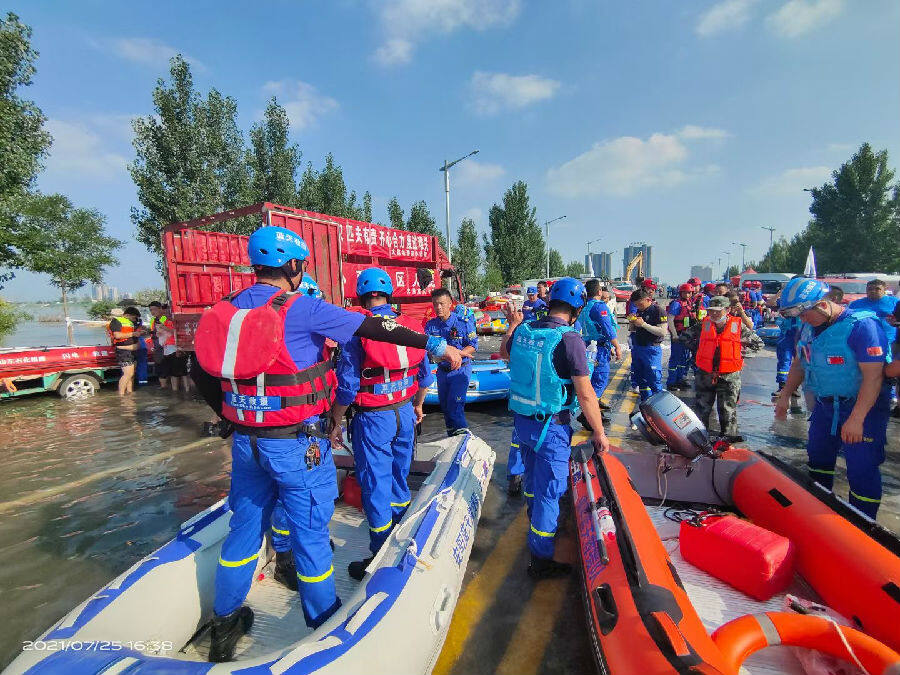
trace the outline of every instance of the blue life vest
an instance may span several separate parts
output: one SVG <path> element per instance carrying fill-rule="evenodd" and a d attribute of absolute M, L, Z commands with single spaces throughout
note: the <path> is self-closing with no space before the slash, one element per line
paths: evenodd
<path fill-rule="evenodd" d="M 585 341 L 599 341 L 604 340 L 604 337 L 600 330 L 600 327 L 591 319 L 590 314 L 593 307 L 600 302 L 597 298 L 591 298 L 585 305 L 580 315 L 582 326 L 582 334 Z"/>
<path fill-rule="evenodd" d="M 792 346 L 796 340 L 797 332 L 800 327 L 800 319 L 795 317 L 791 318 L 779 317 L 776 322 L 781 331 L 778 342 L 783 346 Z"/>
<path fill-rule="evenodd" d="M 510 388 L 509 409 L 518 414 L 549 418 L 565 409 L 574 409 L 578 404 L 568 404 L 569 391 L 566 385 L 571 384 L 571 380 L 560 378 L 553 364 L 553 353 L 565 333 L 574 330 L 569 326 L 537 328 L 534 321 L 521 324 L 516 330 L 510 348 Z"/>
<path fill-rule="evenodd" d="M 873 312 L 862 311 L 853 313 L 829 326 L 817 336 L 813 336 L 812 326 L 804 324 L 801 330 L 799 345 L 799 353 L 802 364 L 807 373 L 809 382 L 817 397 L 856 398 L 862 381 L 862 374 L 856 357 L 848 342 L 849 334 L 858 321 L 867 318 L 877 318 Z"/>

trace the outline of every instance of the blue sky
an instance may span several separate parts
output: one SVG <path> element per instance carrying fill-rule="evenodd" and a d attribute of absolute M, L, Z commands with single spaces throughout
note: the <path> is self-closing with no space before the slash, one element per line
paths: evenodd
<path fill-rule="evenodd" d="M 733 241 L 747 242 L 747 259 L 760 258 L 769 243 L 764 224 L 789 237 L 806 225 L 809 200 L 801 188 L 822 183 L 864 140 L 889 151 L 894 168 L 900 156 L 900 62 L 896 54 L 900 4 L 891 0 L 727 0 L 717 1 L 507 0 L 362 0 L 242 2 L 218 1 L 124 3 L 83 0 L 77 3 L 29 1 L 8 3 L 34 30 L 34 45 L 40 53 L 34 85 L 25 92 L 44 110 L 55 141 L 38 187 L 67 194 L 79 205 L 97 207 L 107 216 L 110 232 L 129 242 L 106 281 L 123 288 L 162 287 L 151 256 L 134 239 L 128 211 L 137 199 L 125 166 L 132 156 L 129 119 L 151 113 L 151 91 L 156 79 L 167 74 L 167 57 L 182 51 L 194 65 L 195 83 L 202 92 L 213 86 L 238 100 L 241 126 L 247 131 L 274 92 L 288 109 L 304 160 L 320 166 L 326 152 L 334 152 L 350 188 L 374 194 L 376 220 L 386 221 L 386 200 L 396 194 L 404 207 L 423 198 L 443 226 L 443 184 L 439 164 L 478 148 L 480 153 L 451 172 L 453 222 L 470 215 L 483 231 L 490 206 L 515 179 L 526 180 L 541 222 L 565 214 L 566 219 L 550 226 L 552 243 L 567 260 L 582 259 L 588 241 L 603 237 L 591 249 L 614 251 L 614 265 L 621 265 L 622 246 L 639 239 L 654 245 L 654 273 L 671 282 L 684 280 L 692 265 L 741 256 Z M 11 300 L 53 296 L 45 281 L 21 272 L 2 293 Z"/>

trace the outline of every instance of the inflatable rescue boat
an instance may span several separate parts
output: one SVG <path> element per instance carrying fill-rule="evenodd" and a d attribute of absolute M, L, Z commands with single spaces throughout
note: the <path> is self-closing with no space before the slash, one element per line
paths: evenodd
<path fill-rule="evenodd" d="M 506 400 L 509 396 L 510 380 L 508 363 L 504 360 L 499 359 L 474 359 L 472 363 L 472 374 L 466 394 L 466 403 L 481 401 Z M 439 401 L 436 380 L 427 390 L 425 403 L 429 405 L 439 405 Z M 432 365 L 432 372 L 436 371 L 436 365 Z"/>
<path fill-rule="evenodd" d="M 467 435 L 418 446 L 415 465 L 433 457 L 433 469 L 419 488 L 408 511 L 370 565 L 361 583 L 348 578 L 347 563 L 368 556 L 368 530 L 364 515 L 351 505 L 338 504 L 331 524 L 337 590 L 343 604 L 337 613 L 313 632 L 305 626 L 298 594 L 272 580 L 274 561 L 264 541 L 247 603 L 256 612 L 253 626 L 237 645 L 235 662 L 217 664 L 206 662 L 217 563 L 231 514 L 225 499 L 183 524 L 176 538 L 138 563 L 82 603 L 37 640 L 8 667 L 5 673 L 52 674 L 181 673 L 366 674 L 429 673 L 440 652 L 457 600 L 494 461 L 494 452 L 479 438 Z"/>
<path fill-rule="evenodd" d="M 810 651 L 763 648 L 774 645 L 804 647 L 862 667 L 859 673 L 900 674 L 900 539 L 775 457 L 742 449 L 713 447 L 707 433 L 692 411 L 671 393 L 663 391 L 643 403 L 631 420 L 652 443 L 669 447 L 657 455 L 617 450 L 595 455 L 590 445 L 574 446 L 569 474 L 581 562 L 583 593 L 594 656 L 600 673 L 615 675 L 774 673 L 805 673 L 798 658 Z"/>

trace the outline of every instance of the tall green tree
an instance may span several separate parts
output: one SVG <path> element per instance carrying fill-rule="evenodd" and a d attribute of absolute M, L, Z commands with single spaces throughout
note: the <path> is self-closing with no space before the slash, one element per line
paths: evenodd
<path fill-rule="evenodd" d="M 250 201 L 249 178 L 246 167 L 243 139 L 236 122 L 236 103 L 212 89 L 204 101 L 195 90 L 190 67 L 180 54 L 170 60 L 170 83 L 160 77 L 153 92 L 154 114 L 133 121 L 135 158 L 129 169 L 137 189 L 140 206 L 132 208 L 131 218 L 137 229 L 137 239 L 151 251 L 161 253 L 160 231 L 169 223 L 188 220 L 246 204 Z M 245 230 L 252 226 L 248 223 L 235 223 L 234 229 Z"/>
<path fill-rule="evenodd" d="M 88 282 L 99 283 L 106 268 L 118 263 L 114 253 L 124 243 L 107 235 L 105 231 L 105 217 L 95 209 L 75 208 L 68 198 L 58 194 L 38 195 L 28 198 L 24 203 L 21 216 L 22 232 L 22 262 L 24 267 L 30 271 L 49 275 L 51 283 L 60 289 L 65 317 L 69 318 L 68 293 L 82 287 Z M 69 343 L 73 340 L 71 324 L 68 328 Z"/>
<path fill-rule="evenodd" d="M 369 191 L 366 191 L 363 196 L 362 215 L 362 220 L 369 222 L 373 222 L 372 197 Z"/>
<path fill-rule="evenodd" d="M 584 264 L 579 261 L 572 261 L 566 266 L 565 271 L 565 275 L 571 277 L 577 278 L 582 275 L 586 274 L 586 270 Z"/>
<path fill-rule="evenodd" d="M 411 205 L 405 229 L 408 231 L 429 235 L 437 237 L 442 248 L 446 249 L 447 247 L 445 238 L 441 233 L 437 227 L 434 219 L 431 215 L 425 202 L 421 200 Z"/>
<path fill-rule="evenodd" d="M 313 167 L 311 162 L 309 162 L 302 176 L 298 192 L 298 200 L 297 207 L 303 209 L 320 213 L 324 212 L 324 203 L 319 184 L 318 173 Z"/>
<path fill-rule="evenodd" d="M 17 217 L 20 202 L 30 190 L 51 142 L 50 135 L 42 128 L 46 118 L 34 102 L 20 96 L 20 89 L 31 85 L 38 53 L 31 46 L 31 28 L 21 22 L 16 14 L 9 12 L 0 22 L 0 265 L 18 265 L 17 238 L 20 232 L 20 223 Z M 0 277 L 0 285 L 6 279 Z"/>
<path fill-rule="evenodd" d="M 461 223 L 457 235 L 457 241 L 452 251 L 452 257 L 455 267 L 459 271 L 465 291 L 469 293 L 477 293 L 481 291 L 482 284 L 480 271 L 483 263 L 481 250 L 474 221 L 469 218 L 464 218 Z"/>
<path fill-rule="evenodd" d="M 394 196 L 389 201 L 387 205 L 388 216 L 389 222 L 389 226 L 395 229 L 405 230 L 406 226 L 404 210 L 400 205 L 396 196 Z"/>
<path fill-rule="evenodd" d="M 544 272 L 544 239 L 536 219 L 536 209 L 531 206 L 525 181 L 517 181 L 504 194 L 502 207 L 494 204 L 489 212 L 490 250 L 486 249 L 486 255 L 500 270 L 504 284 L 516 283 L 524 279 L 541 277 Z"/>
<path fill-rule="evenodd" d="M 726 277 L 730 279 L 732 276 L 737 276 L 741 273 L 737 265 L 732 265 L 727 268 L 726 273 Z"/>
<path fill-rule="evenodd" d="M 549 275 L 553 277 L 565 276 L 565 265 L 562 256 L 558 250 L 551 248 L 549 252 Z"/>
<path fill-rule="evenodd" d="M 289 140 L 289 130 L 290 122 L 286 111 L 273 96 L 268 103 L 264 115 L 264 120 L 252 127 L 249 134 L 250 148 L 247 154 L 252 192 L 251 202 L 268 201 L 292 207 L 298 203 L 297 176 L 300 167 L 301 153 L 298 146 Z"/>
<path fill-rule="evenodd" d="M 319 189 L 322 195 L 323 207 L 322 213 L 337 216 L 342 216 L 346 215 L 347 199 L 347 191 L 341 167 L 335 163 L 333 156 L 330 152 L 326 157 L 324 167 L 319 173 Z"/>

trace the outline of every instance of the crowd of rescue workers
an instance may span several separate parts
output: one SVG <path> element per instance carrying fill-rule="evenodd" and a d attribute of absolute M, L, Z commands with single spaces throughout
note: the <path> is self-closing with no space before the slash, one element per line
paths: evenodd
<path fill-rule="evenodd" d="M 306 270 L 309 251 L 302 238 L 283 227 L 262 227 L 249 237 L 249 255 L 257 283 L 220 301 L 203 315 L 195 337 L 195 357 L 189 371 L 186 356 L 175 349 L 174 327 L 163 306 L 152 302 L 150 329 L 141 329 L 138 309 L 128 308 L 110 323 L 123 373 L 119 394 L 131 392 L 140 335 L 150 334 L 161 385 L 177 390 L 194 385 L 216 414 L 215 429 L 232 436 L 231 521 L 217 569 L 210 661 L 231 661 L 238 639 L 251 628 L 254 613 L 244 604 L 267 529 L 276 553 L 275 580 L 299 592 L 306 624 L 317 628 L 339 608 L 328 525 L 339 493 L 332 448 L 344 446 L 344 429 L 350 441 L 370 537 L 370 556 L 349 564 L 348 575 L 359 580 L 412 501 L 408 478 L 427 387 L 436 384 L 448 437 L 469 433 L 464 407 L 478 341 L 472 309 L 455 303 L 449 290 L 439 287 L 431 293 L 434 316 L 424 325 L 399 313 L 392 303 L 393 283 L 385 270 L 372 267 L 359 274 L 356 290 L 362 309 L 350 310 L 327 303 Z M 895 353 L 900 306 L 879 279 L 868 282 L 867 297 L 843 306 L 839 288 L 800 275 L 787 283 L 771 308 L 752 281 L 740 287 L 691 279 L 677 288 L 677 296 L 662 310 L 654 281 L 639 278 L 625 309 L 631 362 L 631 384 L 643 402 L 663 390 L 662 346 L 667 337 L 671 345 L 665 389 L 677 392 L 694 387 L 693 410 L 708 429 L 713 408 L 717 409 L 719 437 L 727 443 L 741 443 L 737 415 L 745 356 L 764 346 L 755 329 L 772 320 L 778 323 L 775 418 L 802 412 L 800 388 L 810 417 L 807 450 L 810 477 L 831 490 L 838 453 L 846 457 L 850 504 L 873 519 L 879 508 L 888 419 L 896 399 L 892 380 L 900 375 Z M 574 421 L 587 431 L 597 453 L 609 450 L 605 397 L 612 363 L 626 357 L 618 338 L 616 296 L 600 280 L 560 279 L 528 287 L 523 305 L 509 301 L 503 310 L 509 325 L 499 350 L 510 369 L 509 408 L 514 416 L 507 468 L 508 494 L 524 498 L 529 519 L 530 576 L 537 580 L 568 575 L 571 566 L 554 559 L 557 522 L 566 486 Z"/>

